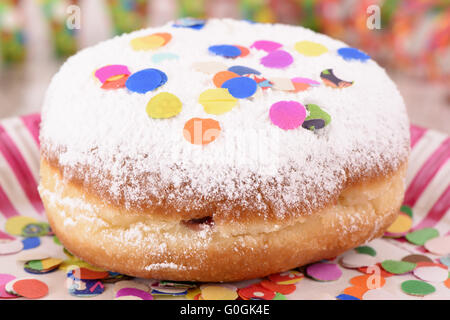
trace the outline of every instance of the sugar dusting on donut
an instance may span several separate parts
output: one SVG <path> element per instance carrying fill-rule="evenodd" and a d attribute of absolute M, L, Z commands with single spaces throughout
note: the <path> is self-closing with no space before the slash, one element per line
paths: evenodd
<path fill-rule="evenodd" d="M 172 28 L 172 23 L 114 38 L 82 51 L 70 58 L 52 80 L 44 104 L 40 139 L 44 157 L 55 157 L 69 181 L 73 175 L 82 176 L 84 185 L 92 185 L 109 201 L 123 200 L 126 209 L 143 205 L 169 205 L 177 210 L 194 210 L 211 207 L 226 215 L 232 204 L 263 213 L 270 211 L 282 218 L 300 204 L 310 213 L 320 207 L 341 191 L 347 180 L 370 172 L 395 170 L 406 160 L 409 150 L 409 125 L 402 97 L 383 69 L 372 60 L 364 62 L 343 60 L 336 52 L 346 44 L 303 28 L 284 25 L 252 24 L 242 21 L 210 19 L 202 30 Z M 354 82 L 350 87 L 337 89 L 322 85 L 295 93 L 268 89 L 249 99 L 240 99 L 237 107 L 222 115 L 207 114 L 198 102 L 199 95 L 207 89 L 215 88 L 211 75 L 196 71 L 191 65 L 204 61 L 220 61 L 228 66 L 241 65 L 260 71 L 264 77 L 303 77 L 321 82 L 320 75 L 323 70 L 332 69 L 339 78 Z M 147 68 L 157 68 L 167 74 L 168 80 L 162 87 L 144 94 L 130 92 L 125 88 L 111 91 L 101 89 L 92 74 L 94 70 L 109 64 L 124 64 L 132 73 Z M 269 117 L 270 106 L 280 100 L 294 100 L 304 104 L 316 104 L 332 117 L 331 124 L 320 130 L 312 131 L 302 128 L 285 131 L 272 124 Z M 282 48 L 293 56 L 294 62 L 285 69 L 266 68 L 259 62 L 267 53 L 262 50 L 250 49 L 250 54 L 242 58 L 228 59 L 213 55 L 207 50 L 210 45 L 233 44 L 249 48 L 257 40 L 271 40 L 283 44 Z M 221 125 L 221 135 L 212 143 L 201 146 L 190 144 L 184 139 L 182 129 L 187 120 L 195 117 L 216 119 Z M 167 119 L 152 119 L 146 113 L 145 107 L 151 98 L 161 92 L 170 92 L 182 101 L 182 110 L 177 116 Z M 153 52 L 132 50 L 129 40 L 156 32 L 169 32 L 173 38 L 165 47 Z M 294 50 L 295 43 L 303 40 L 315 41 L 327 47 L 329 51 L 317 57 L 304 56 Z M 176 53 L 180 58 L 153 64 L 151 56 L 160 52 Z"/>

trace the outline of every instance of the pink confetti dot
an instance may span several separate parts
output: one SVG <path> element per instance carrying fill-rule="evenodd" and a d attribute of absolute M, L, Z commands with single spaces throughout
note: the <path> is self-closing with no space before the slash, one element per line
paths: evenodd
<path fill-rule="evenodd" d="M 258 50 L 262 50 L 267 52 L 271 52 L 276 50 L 282 47 L 282 44 L 273 41 L 263 40 L 258 40 L 260 41 L 255 41 L 251 46 L 251 48 L 254 48 Z"/>
<path fill-rule="evenodd" d="M 307 267 L 306 271 L 309 276 L 317 280 L 322 281 L 332 281 L 337 280 L 342 276 L 342 272 L 336 264 L 326 263 L 316 263 Z"/>
<path fill-rule="evenodd" d="M 273 124 L 285 130 L 295 129 L 301 125 L 306 117 L 306 110 L 304 106 L 300 103 L 295 101 L 280 101 L 273 104 L 270 109 L 269 116 Z"/>
<path fill-rule="evenodd" d="M 102 84 L 103 83 L 108 79 L 111 77 L 119 75 L 130 75 L 130 72 L 127 66 L 123 65 L 107 65 L 96 70 L 95 75 L 99 80 Z"/>
<path fill-rule="evenodd" d="M 287 67 L 293 63 L 293 58 L 288 52 L 281 50 L 271 51 L 268 55 L 264 56 L 266 57 L 261 58 L 261 64 L 269 68 L 283 68 Z"/>

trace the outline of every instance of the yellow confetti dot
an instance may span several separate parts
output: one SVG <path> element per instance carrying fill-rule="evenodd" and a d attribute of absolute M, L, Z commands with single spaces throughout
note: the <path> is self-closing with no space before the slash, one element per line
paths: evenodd
<path fill-rule="evenodd" d="M 162 36 L 156 35 L 148 35 L 150 36 L 146 36 L 133 39 L 130 42 L 130 44 L 134 50 L 153 50 L 159 48 L 164 45 L 166 41 Z"/>
<path fill-rule="evenodd" d="M 47 269 L 60 265 L 63 261 L 62 259 L 52 258 L 49 258 L 41 260 L 42 266 L 42 267 L 44 270 Z"/>
<path fill-rule="evenodd" d="M 295 44 L 295 49 L 300 53 L 306 56 L 319 56 L 327 52 L 328 52 L 328 48 L 318 43 L 309 41 L 300 41 Z"/>
<path fill-rule="evenodd" d="M 207 286 L 201 289 L 201 297 L 205 300 L 233 300 L 237 299 L 238 295 L 236 291 L 226 287 L 218 286 L 210 285 L 212 286 Z"/>
<path fill-rule="evenodd" d="M 237 104 L 237 99 L 232 96 L 226 88 L 217 88 L 215 89 L 209 89 L 201 93 L 199 97 L 199 103 L 203 106 L 206 113 L 210 114 L 219 115 L 227 112 L 234 108 Z"/>
<path fill-rule="evenodd" d="M 190 300 L 194 300 L 194 299 L 197 295 L 201 293 L 201 292 L 200 288 L 196 288 L 192 289 L 189 289 L 185 297 Z"/>
<path fill-rule="evenodd" d="M 17 236 L 21 235 L 22 231 L 25 226 L 29 224 L 39 222 L 35 219 L 30 217 L 24 216 L 16 216 L 11 218 L 10 218 L 6 221 L 5 228 L 6 232 L 7 232 L 12 235 L 17 235 Z"/>
<path fill-rule="evenodd" d="M 182 104 L 178 97 L 170 93 L 166 92 L 161 92 L 150 99 L 147 105 L 146 110 L 147 114 L 152 118 L 157 119 L 161 119 L 170 118 L 175 116 L 180 113 L 182 108 Z"/>
<path fill-rule="evenodd" d="M 408 215 L 400 213 L 396 220 L 394 222 L 387 230 L 387 232 L 392 233 L 400 233 L 407 232 L 412 226 L 412 219 Z"/>

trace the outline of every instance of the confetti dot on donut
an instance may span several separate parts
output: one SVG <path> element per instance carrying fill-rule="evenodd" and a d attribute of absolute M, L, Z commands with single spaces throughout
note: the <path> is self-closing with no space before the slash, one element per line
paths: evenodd
<path fill-rule="evenodd" d="M 125 75 L 129 75 L 131 73 L 126 65 L 108 65 L 97 69 L 94 73 L 98 80 L 102 83 L 106 82 L 109 79 L 113 77 Z M 115 79 L 111 79 L 111 81 L 117 80 Z"/>
<path fill-rule="evenodd" d="M 206 113 L 218 115 L 228 112 L 236 106 L 238 100 L 229 93 L 228 89 L 224 88 L 218 88 L 216 89 L 210 89 L 206 90 L 200 94 L 199 99 L 199 103 L 203 106 Z"/>
<path fill-rule="evenodd" d="M 417 296 L 424 296 L 432 293 L 436 291 L 435 287 L 434 286 L 423 281 L 417 280 L 407 280 L 402 283 L 401 286 L 402 291 L 406 293 L 407 294 Z"/>
<path fill-rule="evenodd" d="M 231 71 L 225 70 L 226 71 L 221 71 L 215 74 L 213 78 L 213 83 L 214 83 L 216 87 L 221 88 L 224 82 L 225 82 L 230 79 L 234 78 L 239 77 L 239 74 L 235 73 Z"/>
<path fill-rule="evenodd" d="M 35 279 L 20 279 L 15 281 L 13 285 L 13 289 L 17 294 L 26 298 L 32 299 L 36 299 L 44 297 L 48 294 L 48 286 L 43 282 L 39 280 Z"/>
<path fill-rule="evenodd" d="M 254 48 L 258 50 L 262 50 L 267 52 L 271 52 L 276 50 L 282 47 L 282 44 L 281 44 L 277 42 L 265 40 L 258 40 L 260 41 L 255 41 L 250 47 L 250 48 Z"/>
<path fill-rule="evenodd" d="M 333 69 L 327 69 L 323 71 L 322 71 L 320 75 L 320 77 L 326 86 L 328 86 L 334 88 L 340 88 L 338 89 L 345 88 L 351 86 L 355 82 L 346 81 L 339 78 L 335 75 Z"/>
<path fill-rule="evenodd" d="M 167 43 L 171 41 L 172 37 L 173 36 L 169 33 L 165 32 L 160 32 L 162 33 L 155 33 L 151 35 L 154 36 L 158 36 L 163 38 L 164 40 L 163 46 L 167 44 Z"/>
<path fill-rule="evenodd" d="M 238 78 L 233 78 L 226 81 L 222 84 L 222 88 L 226 88 L 233 97 L 240 99 L 246 98 L 250 97 L 254 95 L 258 87 L 256 81 L 250 78 L 246 77 L 236 77 Z"/>
<path fill-rule="evenodd" d="M 182 109 L 182 104 L 178 97 L 173 94 L 166 92 L 161 92 L 150 99 L 147 105 L 146 110 L 147 114 L 152 118 L 157 119 L 162 119 L 174 117 L 180 113 Z"/>
<path fill-rule="evenodd" d="M 29 224 L 31 223 L 35 223 L 39 222 L 35 219 L 31 217 L 23 216 L 16 216 L 8 219 L 5 224 L 5 231 L 12 235 L 15 235 L 20 236 L 24 227 Z"/>
<path fill-rule="evenodd" d="M 240 53 L 239 57 L 243 57 L 247 56 L 250 52 L 249 49 L 243 46 L 237 45 L 234 46 L 237 47 L 240 51 L 241 49 L 241 55 Z"/>
<path fill-rule="evenodd" d="M 386 260 L 381 263 L 381 265 L 385 271 L 395 274 L 404 274 L 408 272 L 412 271 L 418 266 L 414 263 L 409 262 L 405 261 L 390 260 Z"/>
<path fill-rule="evenodd" d="M 324 45 L 314 42 L 304 40 L 306 41 L 300 41 L 295 44 L 295 50 L 300 53 L 306 56 L 312 57 L 317 56 L 319 56 L 329 51 L 328 50 Z"/>
<path fill-rule="evenodd" d="M 204 145 L 208 144 L 212 142 L 219 136 L 221 129 L 219 122 L 213 119 L 207 118 L 206 119 L 200 118 L 192 118 L 186 122 L 183 131 L 183 135 L 186 140 L 191 143 L 197 145 Z"/>
<path fill-rule="evenodd" d="M 164 36 L 152 34 L 152 35 L 145 36 L 132 39 L 130 42 L 130 44 L 133 50 L 138 51 L 142 51 L 153 50 L 157 49 L 161 47 L 167 43 L 166 39 Z"/>
<path fill-rule="evenodd" d="M 129 77 L 129 75 L 124 75 L 119 78 L 114 80 L 111 80 L 111 78 L 104 82 L 101 88 L 107 90 L 111 90 L 115 89 L 124 88 Z"/>
<path fill-rule="evenodd" d="M 268 55 L 267 55 L 260 60 L 261 64 L 269 68 L 285 68 L 292 64 L 293 62 L 293 58 L 288 52 L 281 50 L 277 50 L 275 51 L 269 52 Z"/>
<path fill-rule="evenodd" d="M 206 20 L 189 17 L 185 17 L 183 18 L 177 19 L 172 26 L 174 27 L 181 28 L 190 28 L 198 30 L 203 28 L 206 22 Z"/>
<path fill-rule="evenodd" d="M 429 240 L 435 238 L 439 236 L 439 232 L 436 229 L 432 228 L 424 228 L 412 232 L 407 234 L 405 237 L 409 242 L 418 245 L 422 246 L 423 245 Z"/>
<path fill-rule="evenodd" d="M 259 71 L 249 67 L 237 65 L 228 68 L 228 71 L 230 71 L 241 76 L 247 74 L 253 74 L 260 75 L 261 73 Z"/>
<path fill-rule="evenodd" d="M 280 101 L 273 104 L 270 109 L 269 116 L 273 124 L 284 130 L 289 130 L 294 129 L 301 126 L 306 117 L 306 110 L 304 106 L 300 103 L 295 101 Z"/>
<path fill-rule="evenodd" d="M 149 68 L 150 69 L 145 69 L 137 72 L 133 74 L 127 79 L 126 84 L 127 89 L 133 92 L 141 93 L 142 94 L 154 90 L 159 87 L 167 81 L 167 76 L 161 71 L 157 69 Z"/>
<path fill-rule="evenodd" d="M 154 54 L 151 58 L 152 62 L 157 63 L 159 63 L 166 60 L 174 60 L 179 59 L 179 56 L 176 54 L 168 52 L 163 52 L 165 53 L 160 53 Z"/>
<path fill-rule="evenodd" d="M 289 91 L 295 91 L 295 87 L 292 81 L 288 78 L 278 78 L 274 77 L 276 78 L 271 78 L 270 81 L 272 84 L 272 88 L 276 90 Z"/>
<path fill-rule="evenodd" d="M 346 60 L 358 60 L 362 62 L 364 62 L 370 59 L 370 56 L 363 52 L 355 48 L 347 47 L 343 47 L 345 48 L 341 48 L 337 51 L 340 56 Z"/>
<path fill-rule="evenodd" d="M 209 52 L 213 54 L 221 56 L 227 58 L 233 58 L 237 57 L 241 55 L 241 51 L 240 49 L 233 45 L 213 45 L 208 48 Z"/>
<path fill-rule="evenodd" d="M 215 61 L 203 61 L 199 62 L 195 62 L 192 66 L 194 70 L 208 74 L 215 74 L 221 71 L 223 71 L 227 70 L 227 65 L 221 62 Z"/>
<path fill-rule="evenodd" d="M 342 276 L 342 272 L 336 264 L 328 263 L 314 263 L 316 264 L 309 265 L 306 269 L 306 273 L 307 275 L 315 280 L 320 281 L 333 281 L 337 280 Z"/>

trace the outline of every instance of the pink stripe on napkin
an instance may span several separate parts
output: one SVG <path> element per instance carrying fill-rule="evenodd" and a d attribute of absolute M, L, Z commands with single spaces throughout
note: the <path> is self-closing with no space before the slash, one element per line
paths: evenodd
<path fill-rule="evenodd" d="M 422 138 L 425 133 L 426 133 L 427 129 L 413 125 L 411 125 L 410 128 L 410 140 L 411 148 L 415 148 L 414 147 L 418 141 Z"/>
<path fill-rule="evenodd" d="M 433 153 L 427 160 L 411 182 L 406 192 L 404 201 L 403 203 L 409 206 L 413 207 L 420 196 L 424 191 L 433 178 L 438 172 L 443 165 L 450 159 L 450 138 L 447 138 Z"/>
<path fill-rule="evenodd" d="M 422 220 L 422 221 L 412 228 L 411 232 L 412 231 L 420 229 L 427 227 L 433 227 L 442 219 L 445 214 L 450 208 L 450 185 L 446 189 L 435 203 L 426 216 Z"/>
<path fill-rule="evenodd" d="M 25 126 L 28 130 L 38 146 L 40 146 L 39 135 L 41 116 L 39 113 L 35 113 L 37 114 L 32 114 L 20 117 Z"/>
<path fill-rule="evenodd" d="M 10 201 L 3 188 L 0 185 L 0 211 L 6 219 L 14 216 L 19 215 L 19 213 Z"/>
<path fill-rule="evenodd" d="M 19 150 L 4 128 L 0 124 L 0 152 L 8 163 L 31 204 L 39 213 L 43 213 L 44 209 L 37 188 L 37 184 L 27 164 Z"/>

